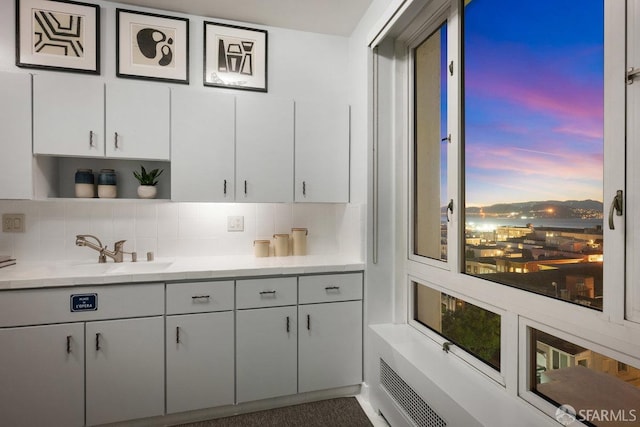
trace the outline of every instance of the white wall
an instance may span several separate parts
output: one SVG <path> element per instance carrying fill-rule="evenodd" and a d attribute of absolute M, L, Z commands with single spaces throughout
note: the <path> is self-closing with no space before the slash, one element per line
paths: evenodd
<path fill-rule="evenodd" d="M 203 88 L 203 21 L 212 21 L 268 30 L 268 94 L 252 92 L 256 96 L 268 96 L 292 98 L 338 98 L 345 97 L 348 89 L 348 39 L 344 37 L 304 32 L 216 19 L 130 6 L 118 3 L 99 0 L 90 0 L 89 3 L 101 5 L 101 75 L 94 78 L 107 80 L 116 80 L 115 43 L 116 8 L 144 11 L 190 19 L 189 41 L 190 87 Z M 11 71 L 21 70 L 34 73 L 51 72 L 25 68 L 21 69 L 15 66 L 15 6 L 13 0 L 0 0 L 0 70 Z M 228 89 L 207 87 L 206 91 L 222 91 L 226 93 L 246 94 L 247 92 Z"/>
<path fill-rule="evenodd" d="M 192 204 L 157 201 L 60 201 L 0 201 L 0 213 L 26 213 L 27 232 L 23 234 L 0 233 L 0 254 L 8 253 L 23 261 L 92 259 L 95 254 L 74 246 L 74 235 L 81 233 L 93 233 L 108 243 L 127 238 L 126 250 L 153 251 L 159 256 L 199 256 L 225 254 L 252 254 L 252 240 L 270 238 L 274 233 L 289 232 L 292 227 L 308 227 L 309 233 L 309 254 L 341 254 L 350 261 L 363 259 L 364 214 L 360 204 L 299 204 Z M 250 97 L 274 97 L 294 99 L 346 99 L 349 92 L 349 38 L 233 22 L 135 7 L 101 0 L 94 0 L 101 8 L 101 75 L 89 77 L 105 81 L 115 80 L 115 8 L 145 11 L 190 18 L 190 87 L 205 91 L 216 91 Z M 203 51 L 203 24 L 207 20 L 268 30 L 268 94 L 219 88 L 204 87 L 202 83 Z M 15 67 L 15 1 L 0 0 L 0 70 L 25 73 L 59 73 L 57 72 Z M 226 231 L 226 215 L 245 215 L 245 233 L 231 233 Z M 361 185 L 351 193 L 359 203 L 363 201 Z"/>

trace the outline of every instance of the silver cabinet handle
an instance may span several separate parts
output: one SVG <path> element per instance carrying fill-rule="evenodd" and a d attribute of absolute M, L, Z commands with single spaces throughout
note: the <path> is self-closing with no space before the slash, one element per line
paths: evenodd
<path fill-rule="evenodd" d="M 288 315 L 286 318 L 286 332 L 289 333 L 290 331 L 290 318 Z"/>
<path fill-rule="evenodd" d="M 178 325 L 176 328 L 176 344 L 179 344 L 180 342 L 180 328 Z"/>
<path fill-rule="evenodd" d="M 118 134 L 119 133 L 115 132 L 114 141 L 115 149 L 119 149 L 118 140 Z"/>
<path fill-rule="evenodd" d="M 247 194 L 247 180 L 244 180 L 244 193 L 246 197 Z"/>
<path fill-rule="evenodd" d="M 226 197 L 227 193 L 227 180 L 225 179 L 223 183 L 223 193 Z"/>
<path fill-rule="evenodd" d="M 341 288 L 338 286 L 329 286 L 325 287 L 326 292 L 327 291 L 338 290 Z"/>
<path fill-rule="evenodd" d="M 310 320 L 310 316 L 311 315 L 307 314 L 307 330 L 310 330 L 310 325 L 311 327 Z"/>
<path fill-rule="evenodd" d="M 101 333 L 96 333 L 96 351 L 100 351 L 101 350 L 100 343 Z"/>
<path fill-rule="evenodd" d="M 94 134 L 92 130 L 90 130 L 89 135 L 89 142 L 90 148 L 94 147 Z"/>
<path fill-rule="evenodd" d="M 70 335 L 66 337 L 66 350 L 67 354 L 70 354 L 71 352 L 71 344 L 72 336 Z"/>
<path fill-rule="evenodd" d="M 306 196 L 306 181 L 303 181 L 302 186 L 302 192 L 303 196 Z"/>
<path fill-rule="evenodd" d="M 202 300 L 210 300 L 210 295 L 195 295 L 197 296 L 192 296 L 192 300 L 195 302 L 198 302 Z"/>

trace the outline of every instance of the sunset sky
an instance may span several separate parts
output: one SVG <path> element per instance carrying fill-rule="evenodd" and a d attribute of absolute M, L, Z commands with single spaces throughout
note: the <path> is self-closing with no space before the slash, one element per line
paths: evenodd
<path fill-rule="evenodd" d="M 603 149 L 603 1 L 584 1 L 528 0 L 509 2 L 507 7 L 503 0 L 473 0 L 465 9 L 465 124 L 466 206 L 480 206 L 503 202 L 546 200 L 592 199 L 602 201 Z"/>

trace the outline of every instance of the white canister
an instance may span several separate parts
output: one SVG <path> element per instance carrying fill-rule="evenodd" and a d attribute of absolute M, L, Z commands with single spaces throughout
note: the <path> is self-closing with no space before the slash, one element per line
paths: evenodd
<path fill-rule="evenodd" d="M 268 240 L 254 240 L 254 255 L 257 257 L 268 257 L 269 255 L 270 241 Z"/>
<path fill-rule="evenodd" d="M 292 251 L 294 256 L 301 256 L 307 254 L 307 240 L 308 230 L 305 228 L 292 228 L 293 251 Z"/>
<path fill-rule="evenodd" d="M 275 256 L 289 256 L 289 234 L 273 234 L 274 242 L 274 252 Z"/>

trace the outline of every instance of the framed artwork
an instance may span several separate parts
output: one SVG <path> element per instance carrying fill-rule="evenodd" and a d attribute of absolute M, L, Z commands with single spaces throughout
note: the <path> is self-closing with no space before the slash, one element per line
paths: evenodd
<path fill-rule="evenodd" d="M 210 86 L 249 90 L 267 92 L 267 31 L 229 25 L 212 22 L 204 22 L 204 86 Z"/>
<path fill-rule="evenodd" d="M 100 6 L 67 0 L 16 0 L 15 4 L 16 18 L 16 65 L 20 67 L 35 68 L 95 74 L 100 74 Z"/>
<path fill-rule="evenodd" d="M 116 9 L 116 77 L 165 81 L 185 84 L 189 83 L 189 19 L 135 11 Z"/>

